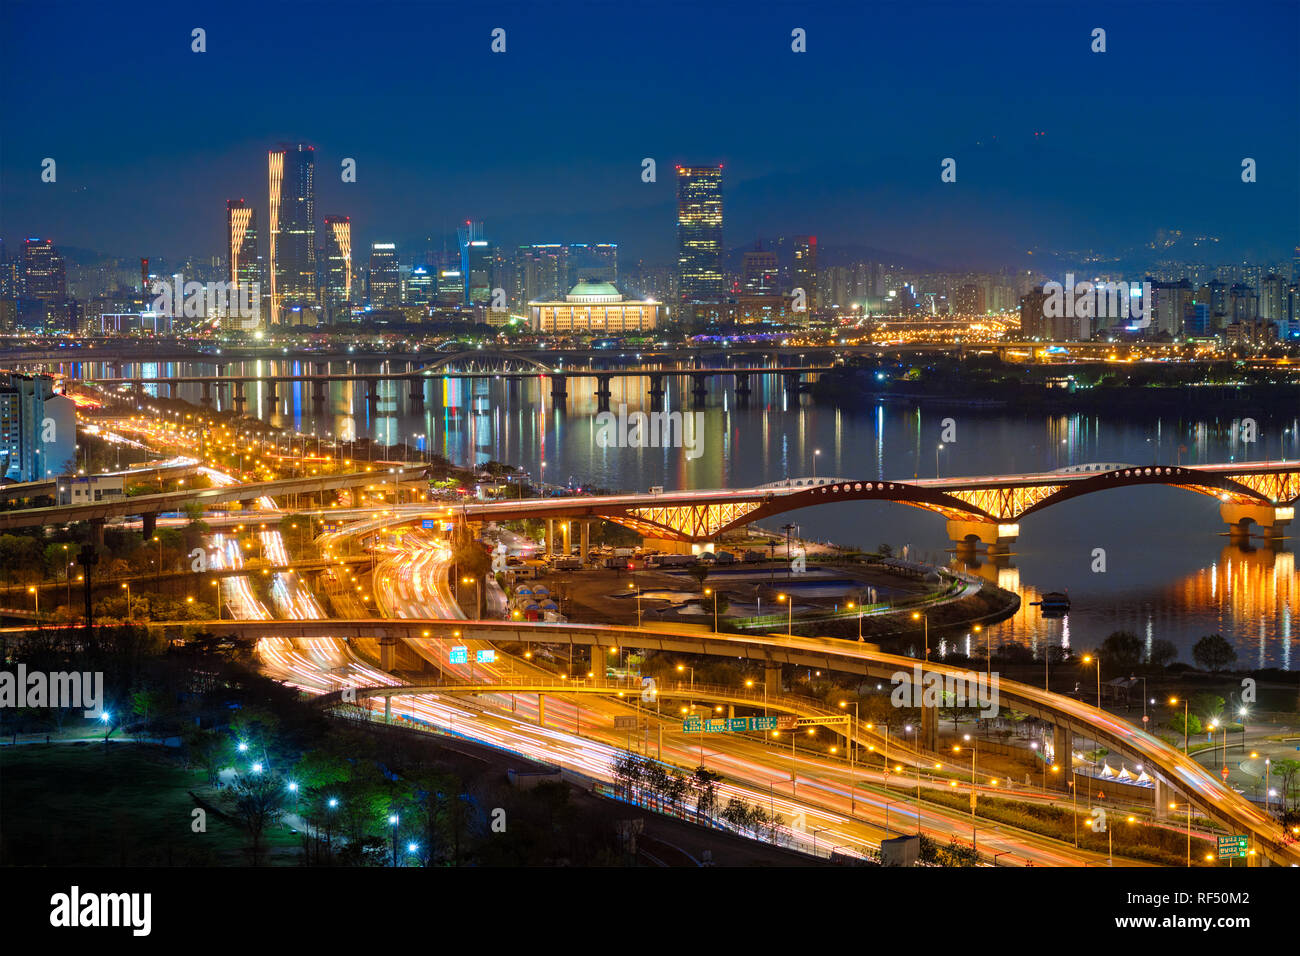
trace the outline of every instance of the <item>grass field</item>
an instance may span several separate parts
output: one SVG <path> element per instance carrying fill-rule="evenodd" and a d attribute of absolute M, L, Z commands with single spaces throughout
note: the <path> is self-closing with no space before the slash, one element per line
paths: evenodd
<path fill-rule="evenodd" d="M 106 746 L 102 743 L 40 744 L 0 748 L 0 866 L 229 866 L 249 863 L 247 835 L 239 826 L 207 812 L 205 833 L 191 832 L 195 802 L 188 791 L 193 790 L 210 802 L 216 802 L 203 785 L 202 773 L 186 769 L 175 752 L 165 752 L 159 747 L 116 742 Z M 266 834 L 267 864 L 297 864 L 300 855 L 299 838 L 281 824 Z"/>

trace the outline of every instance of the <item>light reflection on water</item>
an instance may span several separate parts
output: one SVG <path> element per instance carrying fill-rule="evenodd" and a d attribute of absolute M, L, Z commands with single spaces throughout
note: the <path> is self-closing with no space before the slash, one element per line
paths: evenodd
<path fill-rule="evenodd" d="M 690 461 L 681 448 L 603 448 L 596 442 L 594 380 L 569 378 L 567 400 L 555 405 L 547 380 L 432 380 L 421 384 L 423 410 L 411 399 L 409 382 L 381 382 L 373 405 L 361 382 L 331 383 L 323 402 L 314 402 L 310 384 L 280 385 L 276 402 L 268 407 L 266 382 L 249 387 L 247 411 L 281 426 L 347 439 L 367 435 L 389 444 L 405 440 L 462 465 L 492 460 L 514 463 L 552 484 L 615 489 L 740 487 L 811 473 L 873 479 L 1036 472 L 1087 462 L 1187 464 L 1300 457 L 1300 420 L 1258 416 L 1259 442 L 1243 444 L 1230 416 L 1189 419 L 1032 414 L 1008 410 L 924 409 L 876 404 L 846 411 L 787 396 L 779 376 L 755 379 L 752 399 L 742 403 L 730 378 L 713 378 L 704 412 L 702 454 Z M 1295 668 L 1297 573 L 1291 551 L 1244 551 L 1226 543 L 1215 500 L 1179 489 L 1141 486 L 1072 499 L 1024 519 L 1011 562 L 993 572 L 999 583 L 1021 594 L 1024 604 L 1015 617 L 992 629 L 991 641 L 1020 641 L 1040 653 L 1043 641 L 1087 649 L 1118 628 L 1172 641 L 1188 663 L 1192 644 L 1203 634 L 1219 632 L 1232 641 L 1245 665 Z M 918 509 L 875 502 L 860 502 L 789 513 L 805 537 L 873 548 L 878 544 L 910 545 L 912 555 L 946 563 L 952 560 L 941 517 Z M 648 377 L 612 379 L 611 406 L 650 411 Z M 215 373 L 205 363 L 141 363 L 124 367 L 123 375 L 160 376 Z M 1044 620 L 1032 603 L 1042 591 L 1069 589 L 1074 607 L 1066 619 Z M 261 360 L 227 365 L 227 374 L 312 371 L 308 363 Z M 691 411 L 690 395 L 681 381 L 668 378 L 664 410 Z M 1090 571 L 1095 548 L 1106 550 L 1107 573 Z M 946 418 L 953 418 L 958 440 L 939 444 Z M 200 386 L 183 385 L 179 396 L 199 402 Z M 90 362 L 86 376 L 112 374 Z M 420 366 L 394 361 L 394 372 Z"/>

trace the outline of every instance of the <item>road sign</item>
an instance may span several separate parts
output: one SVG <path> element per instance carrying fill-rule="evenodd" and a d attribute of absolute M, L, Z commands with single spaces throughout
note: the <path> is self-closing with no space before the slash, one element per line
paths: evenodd
<path fill-rule="evenodd" d="M 794 729 L 797 722 L 797 717 L 787 715 L 777 716 L 777 725 L 776 729 L 781 730 Z"/>
<path fill-rule="evenodd" d="M 458 646 L 451 648 L 449 654 L 449 662 L 453 664 L 464 664 L 468 662 L 468 649 L 464 646 Z"/>
<path fill-rule="evenodd" d="M 1227 765 L 1224 765 L 1220 771 L 1222 779 L 1226 782 L 1229 776 L 1229 769 Z"/>
<path fill-rule="evenodd" d="M 1249 837 L 1245 835 L 1234 835 L 1230 836 L 1217 836 L 1217 843 L 1218 859 L 1228 859 L 1236 857 L 1245 858 L 1248 854 Z"/>
<path fill-rule="evenodd" d="M 476 663 L 494 663 L 496 660 L 494 649 L 479 649 L 476 653 Z"/>
<path fill-rule="evenodd" d="M 714 733 L 745 732 L 755 730 L 766 730 L 775 729 L 778 717 L 725 718 L 704 720 L 698 717 L 689 717 L 683 720 L 683 733 Z"/>
<path fill-rule="evenodd" d="M 421 524 L 422 529 L 429 530 L 436 530 L 438 522 L 434 519 L 422 519 Z"/>
<path fill-rule="evenodd" d="M 627 716 L 615 716 L 614 721 L 614 725 L 615 729 L 633 730 L 637 729 L 637 717 L 633 715 Z"/>

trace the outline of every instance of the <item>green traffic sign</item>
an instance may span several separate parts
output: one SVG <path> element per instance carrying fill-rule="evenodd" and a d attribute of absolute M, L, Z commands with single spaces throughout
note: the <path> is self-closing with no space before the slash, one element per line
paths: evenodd
<path fill-rule="evenodd" d="M 1242 835 L 1234 835 L 1232 836 L 1218 836 L 1217 842 L 1218 859 L 1245 858 L 1248 854 L 1249 837 Z"/>

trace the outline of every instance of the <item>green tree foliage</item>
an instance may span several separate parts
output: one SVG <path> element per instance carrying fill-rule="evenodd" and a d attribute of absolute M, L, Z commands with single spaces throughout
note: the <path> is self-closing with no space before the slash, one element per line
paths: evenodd
<path fill-rule="evenodd" d="M 1229 642 L 1217 633 L 1202 637 L 1193 647 L 1193 658 L 1197 666 L 1212 673 L 1217 673 L 1226 669 L 1236 661 L 1237 657 L 1236 651 Z"/>

